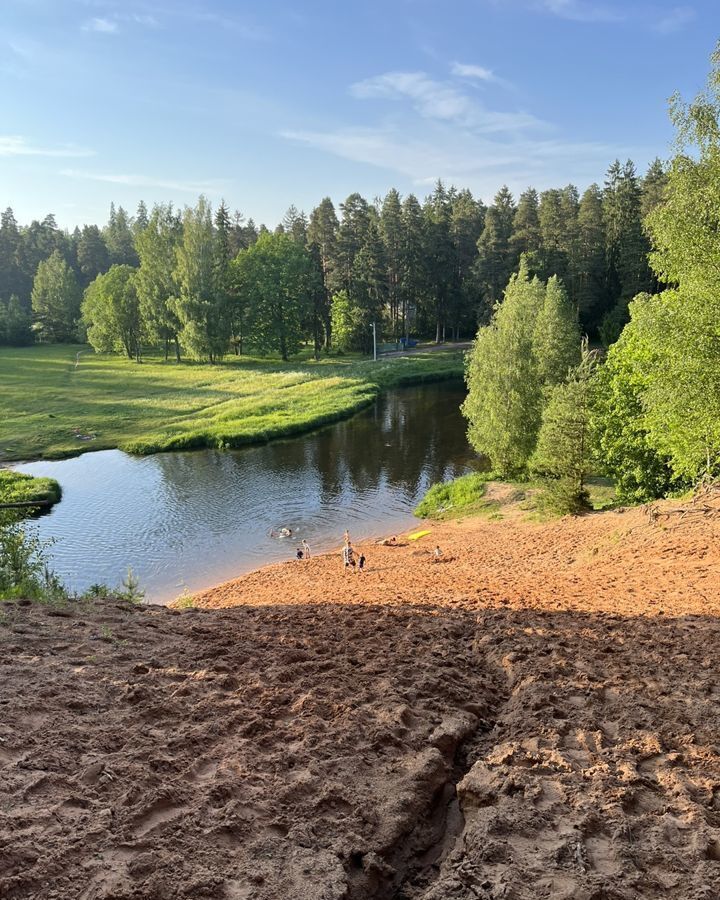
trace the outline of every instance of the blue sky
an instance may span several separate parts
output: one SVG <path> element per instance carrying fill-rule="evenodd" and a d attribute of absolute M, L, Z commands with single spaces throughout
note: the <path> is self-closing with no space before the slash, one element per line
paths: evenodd
<path fill-rule="evenodd" d="M 632 157 L 642 171 L 654 156 L 669 157 L 673 133 L 667 117 L 667 99 L 676 89 L 690 97 L 702 86 L 720 26 L 717 0 L 640 0 L 318 0 L 242 3 L 225 0 L 2 0 L 0 19 L 0 208 L 11 204 L 21 222 L 53 212 L 62 226 L 105 221 L 111 199 L 133 211 L 139 200 L 193 203 L 200 192 L 272 227 L 291 203 L 308 212 L 327 194 L 337 203 L 356 189 L 370 199 L 393 187 L 423 196 L 438 176 L 489 201 L 503 182 L 516 193 L 530 185 L 540 189 L 572 182 L 582 188 L 601 179 L 614 157 Z"/>

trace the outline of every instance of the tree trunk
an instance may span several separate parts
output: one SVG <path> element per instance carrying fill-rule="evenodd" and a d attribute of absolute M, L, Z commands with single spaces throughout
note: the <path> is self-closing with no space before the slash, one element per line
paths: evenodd
<path fill-rule="evenodd" d="M 175 350 L 175 354 L 176 362 L 180 362 L 181 357 L 180 354 L 180 349 L 179 340 L 176 335 L 174 339 Z"/>
<path fill-rule="evenodd" d="M 167 361 L 169 357 L 169 340 L 166 336 L 164 342 L 164 357 L 165 361 Z"/>

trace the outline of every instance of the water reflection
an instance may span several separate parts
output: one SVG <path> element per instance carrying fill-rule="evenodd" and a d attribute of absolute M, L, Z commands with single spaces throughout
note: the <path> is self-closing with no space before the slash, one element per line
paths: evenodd
<path fill-rule="evenodd" d="M 356 540 L 411 526 L 412 510 L 431 482 L 456 476 L 478 465 L 465 439 L 464 423 L 458 408 L 463 398 L 462 386 L 445 384 L 403 389 L 385 397 L 356 417 L 307 436 L 233 452 L 202 451 L 137 458 L 115 451 L 92 453 L 72 460 L 34 463 L 20 467 L 22 471 L 55 477 L 63 484 L 63 502 L 39 521 L 41 536 L 58 539 L 53 551 L 54 567 L 74 588 L 81 589 L 94 582 L 117 583 L 130 563 L 153 599 L 171 599 L 185 588 L 198 589 L 269 562 L 292 557 L 296 540 L 306 538 L 316 551 L 334 547 L 346 526 Z M 282 525 L 294 529 L 291 539 L 271 538 L 270 531 Z"/>

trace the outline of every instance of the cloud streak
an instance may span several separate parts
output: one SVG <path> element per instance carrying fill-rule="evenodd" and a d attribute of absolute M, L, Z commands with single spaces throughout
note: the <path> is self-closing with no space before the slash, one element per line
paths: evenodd
<path fill-rule="evenodd" d="M 489 82 L 496 82 L 498 79 L 491 70 L 484 67 L 472 64 L 462 64 L 458 62 L 453 62 L 451 69 L 452 74 L 458 77 Z"/>
<path fill-rule="evenodd" d="M 500 112 L 489 110 L 465 94 L 454 85 L 433 79 L 423 72 L 398 72 L 385 73 L 354 83 L 350 88 L 351 95 L 358 99 L 367 100 L 374 99 L 394 101 L 409 101 L 417 114 L 426 119 L 450 122 L 485 133 L 516 131 L 544 125 L 539 119 L 525 112 Z"/>
<path fill-rule="evenodd" d="M 95 17 L 82 24 L 82 30 L 84 31 L 105 34 L 116 34 L 119 30 L 118 22 L 113 19 Z"/>
<path fill-rule="evenodd" d="M 65 169 L 60 172 L 62 176 L 78 180 L 84 180 L 115 184 L 129 187 L 154 188 L 193 194 L 215 193 L 223 189 L 223 183 L 211 180 L 203 181 L 182 181 L 148 176 L 137 174 L 124 174 L 96 173 L 73 169 Z"/>
<path fill-rule="evenodd" d="M 72 144 L 67 144 L 54 147 L 37 146 L 30 143 L 24 137 L 17 135 L 0 135 L 0 157 L 59 157 L 72 158 L 89 157 L 94 155 L 95 151 Z"/>
<path fill-rule="evenodd" d="M 653 26 L 653 30 L 660 34 L 665 35 L 673 34 L 679 31 L 691 22 L 696 18 L 696 12 L 692 7 L 686 6 L 676 6 L 658 20 Z"/>
<path fill-rule="evenodd" d="M 620 22 L 626 20 L 626 15 L 618 10 L 610 7 L 585 0 L 539 0 L 536 8 L 561 18 L 573 21 L 591 23 L 607 23 Z"/>

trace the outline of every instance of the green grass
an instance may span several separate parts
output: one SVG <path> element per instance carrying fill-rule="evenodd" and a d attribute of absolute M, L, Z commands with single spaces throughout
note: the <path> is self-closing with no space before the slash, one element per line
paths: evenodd
<path fill-rule="evenodd" d="M 135 454 L 204 447 L 234 447 L 294 435 L 346 417 L 372 402 L 384 390 L 403 385 L 461 377 L 463 369 L 463 353 L 455 351 L 422 353 L 375 362 L 355 357 L 332 357 L 315 362 L 308 353 L 289 363 L 264 359 L 230 357 L 221 365 L 166 362 L 155 356 L 138 365 L 119 356 L 94 353 L 85 346 L 41 345 L 30 348 L 0 348 L 0 461 L 69 457 L 86 451 L 119 447 Z"/>
<path fill-rule="evenodd" d="M 44 506 L 53 505 L 61 500 L 61 488 L 56 480 L 49 478 L 39 478 L 9 470 L 0 470 L 0 504 L 24 502 L 38 502 Z"/>
<path fill-rule="evenodd" d="M 483 499 L 490 473 L 472 473 L 449 482 L 437 483 L 430 488 L 414 511 L 415 515 L 422 518 L 430 518 L 438 520 L 453 518 L 459 515 L 471 514 L 478 511 L 485 506 Z"/>

